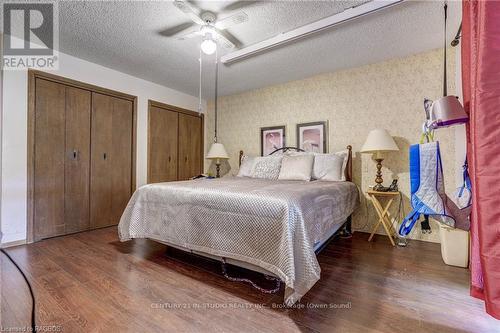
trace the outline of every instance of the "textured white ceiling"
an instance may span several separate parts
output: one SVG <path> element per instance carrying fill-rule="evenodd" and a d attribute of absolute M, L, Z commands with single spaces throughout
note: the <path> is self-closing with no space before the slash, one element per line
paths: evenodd
<path fill-rule="evenodd" d="M 437 48 L 442 45 L 443 33 L 442 1 L 408 1 L 394 7 L 342 25 L 278 49 L 273 50 L 228 66 L 220 65 L 219 94 L 226 95 L 306 77 L 321 73 L 368 64 Z M 180 41 L 157 34 L 162 30 L 189 21 L 171 2 L 155 1 L 63 1 L 59 4 L 60 22 L 60 48 L 62 52 L 194 95 L 198 94 L 198 75 L 199 39 Z M 192 1 L 193 4 L 203 9 L 217 12 L 223 18 L 239 10 L 246 11 L 250 20 L 228 30 L 245 46 L 333 14 L 359 3 L 359 1 L 300 1 L 258 2 Z M 203 96 L 210 98 L 213 94 L 213 57 L 204 56 L 205 65 Z M 461 3 L 449 1 L 449 41 L 456 32 L 460 21 Z"/>

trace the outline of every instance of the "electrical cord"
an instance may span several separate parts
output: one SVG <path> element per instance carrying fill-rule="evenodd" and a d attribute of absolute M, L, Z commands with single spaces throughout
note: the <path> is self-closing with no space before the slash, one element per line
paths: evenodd
<path fill-rule="evenodd" d="M 360 228 L 356 228 L 359 230 L 363 230 L 363 232 L 370 223 L 368 209 L 368 201 L 366 197 L 359 186 L 357 184 L 356 186 L 358 190 L 358 194 L 361 201 L 361 199 L 364 201 L 364 210 L 365 224 Z"/>
<path fill-rule="evenodd" d="M 390 231 L 394 233 L 396 235 L 395 237 L 399 238 L 397 230 L 398 229 L 398 225 L 404 218 L 405 214 L 405 210 L 404 205 L 403 196 L 401 191 L 397 191 L 399 192 L 399 197 L 398 210 L 396 216 L 395 214 L 395 218 L 391 218 Z"/>
<path fill-rule="evenodd" d="M 408 236 L 404 237 L 400 237 L 397 232 L 399 223 L 404 220 L 406 214 L 406 210 L 403 195 L 401 191 L 399 191 L 399 198 L 398 211 L 395 219 L 391 219 L 391 231 L 393 231 L 398 239 L 403 239 L 404 241 L 402 243 L 405 244 L 400 246 L 406 246 L 409 241 L 409 237 L 414 236 L 416 228 L 415 227 Z M 369 216 L 368 199 L 361 190 L 361 188 L 356 184 L 360 199 L 364 201 L 364 212 L 365 224 L 360 228 L 356 229 L 365 231 L 371 221 L 370 222 Z"/>
<path fill-rule="evenodd" d="M 227 266 L 225 257 L 224 259 L 223 257 L 221 263 L 222 272 L 223 276 L 230 281 L 235 282 L 244 282 L 249 284 L 254 288 L 258 290 L 263 293 L 269 294 L 273 294 L 276 293 L 280 290 L 281 286 L 281 279 L 277 278 L 264 274 L 265 279 L 271 281 L 273 281 L 275 284 L 274 288 L 267 289 L 259 286 L 254 282 L 250 279 L 246 278 L 233 277 L 228 275 L 226 266 Z"/>
<path fill-rule="evenodd" d="M 398 224 L 403 220 L 406 215 L 406 211 L 404 203 L 403 196 L 401 191 L 397 191 L 399 192 L 399 197 L 398 210 L 396 216 L 395 214 L 395 218 L 391 218 L 391 226 L 390 224 L 391 230 L 389 231 L 394 232 L 398 240 L 402 238 L 398 236 Z M 366 224 L 364 225 L 362 230 L 363 230 L 367 227 L 369 223 L 368 214 L 368 208 L 367 199 L 368 198 L 364 197 L 365 203 L 365 210 Z M 405 247 L 406 246 L 408 242 L 408 241 L 405 236 L 404 238 L 403 236 L 404 242 L 403 241 Z M 400 243 L 399 241 L 398 244 Z"/>
<path fill-rule="evenodd" d="M 410 241 L 415 235 L 417 231 L 418 227 L 416 227 L 412 229 L 412 230 L 408 235 L 404 236 L 398 236 L 398 239 L 403 240 L 405 240 L 401 243 L 405 244 L 400 246 L 407 246 Z M 400 191 L 400 206 L 398 214 L 399 214 L 399 221 L 403 221 L 406 216 L 406 209 L 404 203 L 403 196 L 402 198 L 402 194 Z"/>
<path fill-rule="evenodd" d="M 403 196 L 400 190 L 399 192 L 399 196 L 398 211 L 396 215 L 396 219 L 392 219 L 391 224 L 392 231 L 394 231 L 397 235 L 397 231 L 398 225 L 404 218 L 404 205 Z"/>
<path fill-rule="evenodd" d="M 35 299 L 32 287 L 24 272 L 22 270 L 9 254 L 3 249 L 0 248 L 0 251 L 8 258 L 21 274 L 25 281 L 28 286 L 32 302 L 31 317 L 31 330 L 32 332 L 36 332 L 35 308 Z"/>
<path fill-rule="evenodd" d="M 403 195 L 401 191 L 399 191 L 399 201 L 398 208 L 397 219 L 392 221 L 391 226 L 396 235 L 398 242 L 398 246 L 405 246 L 408 244 L 408 240 L 404 237 L 402 237 L 398 234 L 397 229 L 398 231 L 398 224 L 402 222 L 404 219 L 406 215 Z"/>
<path fill-rule="evenodd" d="M 369 218 L 369 214 L 368 201 L 367 197 L 362 193 L 360 188 L 358 185 L 357 187 L 360 194 L 360 198 L 363 198 L 364 204 L 364 215 L 366 223 L 359 229 L 361 230 L 365 230 L 371 222 Z M 404 215 L 404 204 L 402 198 L 402 194 L 403 193 L 399 192 L 400 196 L 400 199 L 398 211 L 398 218 L 395 222 L 392 218 L 391 224 L 392 230 L 395 231 L 398 223 L 405 217 L 401 215 L 401 211 L 402 209 Z M 396 223 L 396 227 L 395 228 L 394 223 Z"/>

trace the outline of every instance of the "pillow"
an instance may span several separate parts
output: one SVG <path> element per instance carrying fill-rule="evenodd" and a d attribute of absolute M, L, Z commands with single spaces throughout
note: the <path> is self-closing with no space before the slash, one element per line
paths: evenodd
<path fill-rule="evenodd" d="M 318 179 L 332 181 L 345 181 L 345 170 L 347 166 L 347 161 L 349 154 L 347 150 L 342 150 L 335 153 L 327 154 L 314 153 L 314 159 L 313 178 Z M 318 158 L 316 162 L 317 156 Z"/>
<path fill-rule="evenodd" d="M 302 155 L 288 156 L 284 156 L 282 161 L 281 168 L 278 179 L 283 180 L 304 180 L 309 181 L 311 178 L 314 160 L 314 155 L 310 154 L 304 154 Z"/>
<path fill-rule="evenodd" d="M 348 156 L 348 150 L 343 150 L 341 151 L 333 153 L 338 156 L 343 158 L 343 161 L 341 175 L 341 179 L 342 181 L 346 181 L 345 175 L 345 171 L 347 166 Z"/>
<path fill-rule="evenodd" d="M 237 177 L 252 177 L 253 166 L 254 166 L 255 161 L 255 157 L 252 157 L 245 155 L 242 158 L 240 167 L 238 172 Z"/>
<path fill-rule="evenodd" d="M 280 172 L 282 156 L 267 156 L 265 157 L 255 157 L 254 160 L 251 177 L 253 178 L 270 179 L 277 180 Z"/>
<path fill-rule="evenodd" d="M 345 177 L 343 174 L 343 170 L 344 158 L 335 154 L 316 154 L 314 157 L 314 164 L 312 176 L 315 179 L 329 181 L 341 181 L 343 176 L 345 181 Z"/>

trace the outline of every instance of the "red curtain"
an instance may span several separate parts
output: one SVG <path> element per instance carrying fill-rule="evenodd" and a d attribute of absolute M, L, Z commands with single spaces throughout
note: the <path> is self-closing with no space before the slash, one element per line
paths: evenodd
<path fill-rule="evenodd" d="M 469 163 L 473 191 L 472 195 L 473 203 L 471 218 L 471 295 L 484 300 L 487 313 L 500 320 L 500 1 L 479 1 L 463 0 L 462 35 L 462 75 L 464 106 L 469 115 L 467 156 Z"/>

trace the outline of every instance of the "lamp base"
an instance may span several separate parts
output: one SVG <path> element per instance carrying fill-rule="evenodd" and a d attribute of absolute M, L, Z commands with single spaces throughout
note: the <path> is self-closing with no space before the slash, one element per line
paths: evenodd
<path fill-rule="evenodd" d="M 220 169 L 221 163 L 216 163 L 216 178 L 220 178 Z"/>
<path fill-rule="evenodd" d="M 377 166 L 377 171 L 375 181 L 376 185 L 374 186 L 374 190 L 377 190 L 383 187 L 383 182 L 382 173 L 381 168 L 382 170 L 382 163 L 383 159 L 381 158 L 376 158 L 375 160 L 377 163 L 376 168 Z"/>

